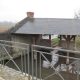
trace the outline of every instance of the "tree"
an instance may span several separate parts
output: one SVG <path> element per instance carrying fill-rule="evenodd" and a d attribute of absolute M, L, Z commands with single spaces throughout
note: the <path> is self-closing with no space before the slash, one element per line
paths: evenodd
<path fill-rule="evenodd" d="M 80 19 L 80 9 L 77 14 L 76 12 L 74 18 L 76 19 Z"/>

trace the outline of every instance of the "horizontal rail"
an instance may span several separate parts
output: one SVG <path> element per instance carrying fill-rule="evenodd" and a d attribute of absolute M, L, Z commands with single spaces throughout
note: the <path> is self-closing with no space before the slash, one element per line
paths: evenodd
<path fill-rule="evenodd" d="M 29 45 L 29 44 L 17 42 L 12 41 L 0 40 L 2 42 L 13 43 L 15 43 L 25 45 Z"/>
<path fill-rule="evenodd" d="M 34 69 L 37 65 L 37 67 L 34 71 L 33 67 L 32 70 L 33 75 L 32 73 L 33 78 L 36 74 L 38 74 L 40 78 L 41 79 L 46 80 L 50 77 L 54 76 L 55 78 L 54 73 L 56 76 L 56 74 L 62 79 L 60 80 L 65 80 L 64 76 L 60 73 L 62 71 L 63 73 L 62 69 L 64 70 L 64 68 L 67 73 L 67 69 L 68 71 L 70 67 L 70 72 L 72 70 L 75 65 L 78 69 L 76 71 L 74 67 L 74 69 L 77 73 L 77 77 L 76 80 L 79 80 L 79 76 L 80 72 L 79 73 L 80 68 L 79 65 L 80 67 L 80 62 L 78 62 L 78 59 L 80 61 L 80 58 L 75 58 L 77 57 L 63 55 L 55 54 L 51 52 L 47 52 L 47 50 L 53 51 L 56 50 L 64 52 L 68 52 L 72 54 L 80 54 L 80 51 L 68 50 L 64 49 L 56 48 L 49 47 L 36 45 L 32 45 L 31 47 L 32 55 L 32 66 L 34 66 Z M 43 70 L 43 67 L 44 67 L 45 68 L 50 68 L 50 66 L 53 70 L 53 73 L 51 74 L 46 73 L 46 69 L 43 73 L 42 69 Z M 56 65 L 51 63 L 53 62 L 51 61 L 55 62 L 51 59 L 49 58 L 51 57 L 52 58 L 52 56 L 56 56 L 58 57 L 58 63 L 56 60 Z M 40 69 L 39 69 L 38 68 L 37 64 L 38 62 L 37 61 L 38 55 L 37 57 L 38 54 L 42 56 L 39 56 L 40 63 L 39 67 L 40 65 Z M 71 62 L 68 64 L 66 64 L 66 60 L 68 57 L 69 61 L 71 58 Z M 45 66 L 42 67 L 41 63 L 42 65 L 44 60 L 47 61 L 45 63 L 47 67 L 45 67 Z M 48 74 L 46 77 L 41 75 L 43 75 L 44 74 Z M 49 57 L 44 54 L 53 55 L 51 56 L 49 56 Z M 34 62 L 34 59 L 34 55 L 36 55 L 36 58 Z M 58 64 L 60 69 L 59 68 L 57 72 L 57 70 Z M 63 67 L 63 65 L 60 64 L 64 64 L 67 65 Z M 38 72 L 39 72 L 41 73 L 39 75 Z M 43 49 L 42 50 L 42 51 L 39 50 Z M 63 58 L 63 62 L 62 59 L 61 58 Z M 37 70 L 40 70 L 41 71 L 39 71 Z M 74 75 L 73 71 L 72 72 Z M 62 68 L 60 67 L 62 66 Z M 55 60 L 55 57 L 54 58 Z M 48 70 L 50 69 L 47 69 Z"/>
<path fill-rule="evenodd" d="M 26 48 L 19 47 L 15 46 L 13 46 L 2 44 L 0 42 L 0 45 L 10 47 L 14 47 L 22 49 L 24 49 L 28 50 L 26 45 Z"/>
<path fill-rule="evenodd" d="M 34 50 L 33 51 L 42 53 L 50 55 L 55 55 L 55 56 L 67 58 L 80 60 L 80 58 L 68 57 L 70 56 L 58 55 L 54 54 L 45 52 Z"/>
<path fill-rule="evenodd" d="M 36 45 L 32 45 L 32 47 L 42 48 L 46 49 L 57 50 L 65 52 L 76 53 L 76 54 L 80 54 L 80 51 L 69 50 L 56 48 L 49 47 Z"/>

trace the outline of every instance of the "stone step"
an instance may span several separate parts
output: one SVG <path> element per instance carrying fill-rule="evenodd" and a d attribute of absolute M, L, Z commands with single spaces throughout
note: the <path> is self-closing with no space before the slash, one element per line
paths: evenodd
<path fill-rule="evenodd" d="M 0 78 L 0 79 L 1 80 L 6 80 L 1 77 Z"/>

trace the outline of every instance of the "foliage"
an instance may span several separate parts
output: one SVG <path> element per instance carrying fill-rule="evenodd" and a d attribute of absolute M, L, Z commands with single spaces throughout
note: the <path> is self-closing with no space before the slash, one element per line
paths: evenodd
<path fill-rule="evenodd" d="M 76 39 L 76 50 L 80 50 L 80 36 L 77 36 Z"/>
<path fill-rule="evenodd" d="M 56 44 L 57 45 L 59 41 L 59 38 L 55 38 L 53 39 L 52 40 L 53 44 Z"/>
<path fill-rule="evenodd" d="M 74 19 L 75 18 L 76 19 L 80 19 L 80 9 L 78 13 L 75 13 Z"/>
<path fill-rule="evenodd" d="M 0 26 L 2 27 L 6 26 L 5 27 L 9 26 L 10 27 L 14 26 L 17 22 L 11 22 L 3 21 L 5 22 L 0 22 Z"/>

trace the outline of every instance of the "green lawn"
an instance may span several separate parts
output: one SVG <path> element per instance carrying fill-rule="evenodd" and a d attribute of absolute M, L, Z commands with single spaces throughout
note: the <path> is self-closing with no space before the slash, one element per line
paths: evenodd
<path fill-rule="evenodd" d="M 54 45 L 58 45 L 59 39 L 60 38 L 55 38 L 53 39 L 52 40 L 52 41 Z"/>
<path fill-rule="evenodd" d="M 75 41 L 76 47 L 76 51 L 80 51 L 80 36 L 77 36 Z M 54 38 L 56 39 L 52 39 L 53 45 L 58 45 L 59 39 L 60 38 Z M 79 58 L 80 58 L 80 54 L 77 54 L 76 57 Z"/>
<path fill-rule="evenodd" d="M 77 36 L 76 39 L 76 50 L 80 51 L 80 36 Z"/>
<path fill-rule="evenodd" d="M 80 51 L 80 36 L 77 36 L 75 42 L 76 40 L 75 44 L 76 42 L 76 50 Z M 60 38 L 56 38 L 52 39 L 53 44 L 58 45 L 59 39 Z"/>

